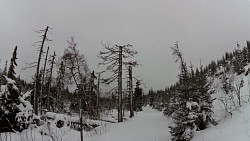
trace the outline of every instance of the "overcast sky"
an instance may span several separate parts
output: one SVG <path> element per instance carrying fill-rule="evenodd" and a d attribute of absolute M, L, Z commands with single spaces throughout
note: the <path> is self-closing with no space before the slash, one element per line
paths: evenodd
<path fill-rule="evenodd" d="M 90 69 L 98 71 L 97 65 L 100 60 L 97 57 L 98 51 L 102 49 L 101 42 L 108 42 L 119 45 L 132 44 L 136 50 L 140 53 L 136 59 L 143 65 L 135 69 L 135 76 L 141 76 L 145 83 L 148 89 L 163 89 L 177 81 L 178 68 L 178 64 L 175 64 L 170 47 L 177 41 L 179 41 L 180 50 L 184 53 L 184 57 L 187 62 L 191 61 L 197 67 L 201 59 L 203 64 L 208 64 L 211 60 L 215 60 L 221 58 L 225 51 L 231 51 L 235 48 L 238 41 L 242 46 L 246 45 L 245 41 L 250 39 L 250 5 L 249 0 L 0 0 L 0 57 L 2 61 L 1 66 L 4 65 L 5 60 L 9 60 L 15 46 L 18 45 L 18 64 L 17 73 L 20 73 L 22 78 L 28 80 L 35 74 L 35 69 L 27 71 L 21 71 L 21 68 L 25 67 L 25 63 L 33 62 L 37 60 L 38 55 L 36 49 L 31 45 L 35 42 L 41 40 L 38 35 L 34 30 L 44 29 L 47 25 L 53 28 L 49 36 L 53 41 L 45 45 L 50 46 L 51 50 L 55 50 L 58 56 L 62 55 L 63 51 L 67 46 L 66 41 L 73 35 L 78 43 L 78 48 L 88 59 Z"/>

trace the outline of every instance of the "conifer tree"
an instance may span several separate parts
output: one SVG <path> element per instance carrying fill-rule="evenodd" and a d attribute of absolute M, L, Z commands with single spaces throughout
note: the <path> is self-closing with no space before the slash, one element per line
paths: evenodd
<path fill-rule="evenodd" d="M 199 105 L 199 110 L 197 114 L 198 118 L 196 122 L 196 123 L 198 130 L 202 130 L 206 128 L 210 123 L 212 124 L 216 124 L 212 117 L 213 112 L 212 109 L 213 108 L 212 104 L 214 99 L 211 98 L 211 94 L 215 91 L 211 88 L 212 80 L 208 80 L 207 75 L 201 66 L 200 71 L 197 72 L 196 76 L 197 80 L 196 85 L 197 86 L 196 90 L 198 99 L 197 102 Z"/>
<path fill-rule="evenodd" d="M 15 80 L 16 80 L 16 76 L 15 75 L 16 73 L 14 69 L 15 69 L 15 66 L 17 66 L 16 60 L 17 58 L 17 46 L 16 46 L 12 55 L 12 57 L 10 61 L 10 66 L 9 67 L 7 76 L 12 79 Z"/>
<path fill-rule="evenodd" d="M 7 73 L 8 61 L 6 59 L 5 66 L 3 71 L 3 75 L 7 75 Z"/>
<path fill-rule="evenodd" d="M 248 60 L 250 63 L 250 41 L 246 41 L 247 43 L 247 54 Z"/>
<path fill-rule="evenodd" d="M 171 133 L 173 137 L 172 140 L 175 141 L 187 141 L 191 139 L 192 137 L 192 133 L 195 129 L 194 122 L 190 122 L 194 120 L 192 119 L 188 119 L 189 109 L 186 108 L 186 103 L 188 103 L 190 96 L 191 93 L 190 88 L 190 75 L 187 68 L 186 62 L 184 62 L 183 55 L 180 51 L 178 46 L 178 42 L 177 42 L 174 47 L 170 48 L 173 50 L 173 54 L 176 58 L 175 62 L 179 62 L 180 64 L 181 74 L 180 72 L 179 79 L 179 86 L 177 89 L 178 92 L 177 97 L 178 105 L 175 105 L 179 107 L 178 108 L 172 115 L 173 120 L 175 124 L 175 126 L 171 126 L 169 127 L 171 131 L 169 132 Z"/>
<path fill-rule="evenodd" d="M 30 92 L 25 93 L 27 94 L 21 94 L 18 89 L 15 81 L 5 76 L 4 76 L 6 80 L 6 85 L 2 85 L 1 87 L 0 96 L 0 126 L 0 133 L 3 132 L 15 132 L 19 131 L 20 133 L 23 129 L 27 129 L 30 123 L 31 124 L 32 123 L 33 113 L 33 109 L 29 101 L 26 100 L 28 96 L 29 98 Z"/>
<path fill-rule="evenodd" d="M 7 76 L 7 71 L 8 61 L 6 60 L 4 69 L 2 71 L 0 75 L 0 85 L 4 84 L 5 82 L 6 84 L 4 76 Z"/>
<path fill-rule="evenodd" d="M 136 83 L 136 87 L 134 93 L 134 105 L 133 103 L 134 107 L 134 111 L 142 111 L 142 103 L 143 105 L 142 100 L 142 89 L 140 87 L 140 81 L 137 81 Z"/>
<path fill-rule="evenodd" d="M 149 89 L 149 95 L 148 93 L 149 97 L 149 104 L 150 106 L 154 106 L 155 99 L 154 96 L 154 92 L 152 88 L 151 89 L 150 91 Z"/>
<path fill-rule="evenodd" d="M 234 71 L 238 73 L 239 74 L 240 74 L 244 71 L 243 69 L 246 64 L 244 61 L 243 51 L 242 51 L 240 46 L 237 42 L 237 47 L 234 52 L 234 57 L 233 61 Z"/>
<path fill-rule="evenodd" d="M 217 65 L 215 61 L 210 61 L 212 62 L 208 65 L 210 72 L 210 73 L 211 76 L 215 75 L 215 74 L 217 70 Z"/>
<path fill-rule="evenodd" d="M 173 54 L 176 58 L 176 62 L 179 62 L 181 71 L 179 77 L 179 81 L 177 87 L 176 104 L 175 102 L 176 110 L 172 114 L 172 118 L 174 122 L 174 125 L 169 127 L 171 131 L 169 132 L 173 135 L 172 141 L 188 141 L 192 138 L 195 131 L 206 129 L 209 124 L 213 122 L 212 115 L 212 101 L 210 95 L 210 83 L 207 82 L 207 76 L 205 72 L 201 66 L 200 70 L 196 69 L 196 74 L 191 66 L 191 72 L 188 71 L 186 63 L 183 58 L 183 56 L 178 47 L 178 43 L 172 48 Z"/>

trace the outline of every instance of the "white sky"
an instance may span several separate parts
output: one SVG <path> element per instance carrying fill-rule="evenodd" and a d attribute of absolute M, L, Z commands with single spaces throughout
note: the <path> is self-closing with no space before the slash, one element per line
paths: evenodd
<path fill-rule="evenodd" d="M 236 46 L 237 41 L 244 47 L 246 40 L 250 40 L 250 11 L 249 0 L 70 0 L 45 0 L 41 1 L 37 0 L 0 0 L 0 57 L 2 60 L 1 66 L 4 65 L 5 60 L 9 60 L 15 45 L 18 45 L 18 64 L 17 73 L 21 73 L 21 77 L 29 80 L 35 71 L 34 69 L 27 71 L 20 71 L 25 65 L 25 63 L 36 61 L 38 55 L 35 48 L 30 46 L 35 42 L 40 40 L 34 30 L 44 29 L 48 25 L 53 28 L 52 33 L 48 35 L 53 41 L 45 46 L 50 46 L 60 57 L 67 45 L 66 41 L 71 36 L 75 36 L 78 43 L 78 48 L 88 59 L 90 68 L 98 71 L 97 65 L 100 60 L 97 57 L 98 51 L 102 49 L 101 41 L 120 45 L 129 44 L 134 45 L 134 49 L 138 50 L 140 54 L 136 59 L 143 65 L 135 69 L 135 75 L 140 76 L 146 84 L 147 88 L 162 89 L 172 84 L 177 80 L 178 68 L 178 64 L 175 64 L 170 48 L 178 40 L 186 62 L 192 61 L 195 66 L 199 66 L 199 60 L 206 64 L 212 60 L 220 59 L 225 51 L 232 51 Z"/>

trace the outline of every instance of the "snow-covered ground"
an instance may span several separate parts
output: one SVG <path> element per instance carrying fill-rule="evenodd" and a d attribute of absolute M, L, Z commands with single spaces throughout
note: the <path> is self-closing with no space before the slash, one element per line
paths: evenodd
<path fill-rule="evenodd" d="M 221 121 L 220 122 L 217 126 L 211 127 L 203 131 L 199 132 L 197 132 L 192 140 L 193 141 L 250 141 L 250 103 L 248 103 L 239 110 L 235 112 L 234 112 L 233 116 Z"/>
<path fill-rule="evenodd" d="M 213 108 L 214 114 L 214 118 L 218 121 L 218 125 L 217 125 L 196 133 L 193 138 L 192 141 L 250 141 L 250 102 L 248 102 L 249 95 L 250 89 L 250 75 L 249 73 L 246 77 L 245 74 L 240 74 L 242 75 L 235 76 L 235 81 L 243 79 L 244 81 L 244 85 L 241 89 L 241 95 L 242 107 L 236 108 L 237 109 L 232 111 L 232 115 L 227 115 L 229 116 L 225 117 L 225 111 L 222 109 L 224 108 L 222 103 L 218 100 L 222 95 L 223 97 L 223 93 L 221 89 L 222 85 L 219 78 L 214 79 L 214 84 L 217 88 L 216 87 L 217 92 L 213 94 L 213 98 L 218 98 L 213 102 L 214 110 Z M 246 69 L 250 68 L 250 65 L 249 65 L 245 67 Z"/>
<path fill-rule="evenodd" d="M 142 112 L 138 112 L 134 118 L 128 120 L 121 123 L 107 123 L 103 126 L 97 127 L 95 131 L 88 132 L 84 132 L 84 141 L 170 141 L 171 139 L 168 126 L 169 126 L 168 118 L 162 114 L 163 113 L 153 109 L 147 105 Z M 50 124 L 51 128 L 49 130 L 53 130 L 49 136 L 42 135 L 36 131 L 31 129 L 23 131 L 22 133 L 4 133 L 0 134 L 0 140 L 6 140 L 17 141 L 54 141 L 52 140 L 59 141 L 80 141 L 80 132 L 71 129 L 66 127 L 60 129 L 56 128 L 54 124 Z M 43 130 L 47 130 L 49 129 L 40 129 Z M 105 129 L 103 128 L 105 125 Z M 101 130 L 101 132 L 98 131 Z"/>
<path fill-rule="evenodd" d="M 160 112 L 155 110 L 150 107 L 146 106 L 142 112 L 137 113 L 136 117 L 132 118 L 127 121 L 120 123 L 113 124 L 108 126 L 107 132 L 99 136 L 92 137 L 87 139 L 89 141 L 170 141 L 171 139 L 168 126 L 169 126 L 169 123 L 167 117 L 165 116 Z"/>
<path fill-rule="evenodd" d="M 146 106 L 142 112 L 138 112 L 134 118 L 128 120 L 121 123 L 106 123 L 100 127 L 103 129 L 96 128 L 96 131 L 84 132 L 84 141 L 171 141 L 171 137 L 168 126 L 171 124 L 171 120 L 169 119 L 160 112 L 151 108 L 152 107 Z M 202 131 L 196 132 L 192 140 L 193 141 L 250 141 L 250 103 L 246 103 L 242 108 L 237 111 L 233 113 L 233 116 L 226 119 L 221 120 L 217 126 L 214 126 Z M 79 131 L 76 131 L 69 128 L 62 128 L 59 130 L 54 130 L 57 129 L 55 125 L 51 125 L 52 134 L 48 136 L 42 135 L 36 131 L 31 129 L 23 131 L 22 133 L 4 133 L 0 134 L 0 140 L 21 141 L 79 141 L 80 139 L 80 135 Z"/>

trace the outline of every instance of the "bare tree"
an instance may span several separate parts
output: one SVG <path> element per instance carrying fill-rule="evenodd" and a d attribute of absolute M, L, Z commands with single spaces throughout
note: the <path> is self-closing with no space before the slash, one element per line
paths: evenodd
<path fill-rule="evenodd" d="M 41 80 L 42 78 L 41 83 L 41 90 L 40 101 L 39 99 L 40 103 L 39 101 L 40 105 L 40 111 L 42 115 L 42 107 L 41 100 L 43 93 L 44 88 L 45 74 L 46 70 L 45 72 L 46 68 L 47 62 L 49 50 L 49 47 L 48 47 L 46 52 L 46 56 L 44 60 L 44 66 L 42 72 L 42 76 Z"/>
<path fill-rule="evenodd" d="M 100 72 L 98 72 L 97 75 L 98 75 L 97 82 L 97 89 L 96 102 L 96 110 L 98 118 L 100 118 L 99 109 L 99 104 L 100 90 L 100 81 L 101 77 L 100 79 L 102 73 L 104 73 L 104 71 Z"/>
<path fill-rule="evenodd" d="M 50 95 L 51 91 L 51 83 L 52 79 L 53 69 L 55 62 L 55 55 L 56 57 L 55 50 L 53 56 L 52 54 L 50 61 L 49 59 L 50 63 L 50 72 L 49 70 L 50 74 L 48 82 L 48 87 L 47 102 L 47 110 L 50 111 L 50 107 L 51 103 L 50 101 L 50 97 L 51 93 Z"/>
<path fill-rule="evenodd" d="M 105 44 L 102 43 L 104 50 L 100 52 L 98 56 L 102 61 L 99 65 L 103 65 L 106 66 L 106 70 L 104 71 L 108 71 L 112 72 L 112 75 L 105 79 L 102 79 L 104 84 L 109 84 L 117 80 L 118 80 L 118 122 L 122 122 L 123 121 L 122 112 L 122 67 L 124 63 L 126 63 L 123 59 L 134 57 L 134 55 L 138 54 L 137 51 L 131 49 L 133 46 L 129 44 L 127 45 L 122 46 L 116 45 L 110 45 L 109 43 Z"/>
<path fill-rule="evenodd" d="M 62 99 L 60 98 L 62 94 L 62 92 L 64 88 L 64 84 L 65 70 L 65 66 L 63 61 L 61 61 L 61 62 L 58 73 L 57 82 L 57 91 L 56 102 L 57 108 L 60 110 L 58 111 L 62 110 L 62 105 L 60 100 Z"/>
<path fill-rule="evenodd" d="M 80 130 L 81 137 L 81 141 L 83 140 L 82 123 L 82 101 L 85 103 L 87 103 L 85 99 L 86 83 L 86 79 L 89 74 L 89 70 L 85 56 L 82 54 L 80 54 L 80 51 L 76 49 L 77 44 L 74 39 L 74 37 L 72 37 L 67 41 L 68 45 L 69 43 L 68 48 L 67 47 L 64 51 L 64 53 L 61 59 L 65 64 L 65 77 L 66 77 L 68 81 L 67 82 L 71 84 L 75 84 L 77 86 L 78 96 L 79 101 L 78 102 L 80 118 L 80 122 L 81 132 Z"/>
<path fill-rule="evenodd" d="M 76 49 L 77 44 L 74 39 L 74 37 L 72 37 L 66 42 L 70 45 L 64 51 L 64 53 L 61 59 L 64 61 L 65 65 L 65 77 L 67 77 L 68 83 L 72 84 L 76 84 L 76 86 L 79 86 L 86 78 L 86 77 L 89 73 L 89 71 L 86 59 L 84 55 L 79 53 L 81 52 L 80 51 Z"/>
<path fill-rule="evenodd" d="M 130 102 L 130 117 L 131 119 L 134 115 L 133 104 L 133 86 L 132 71 L 132 67 L 130 64 L 129 69 L 129 88 Z"/>
<path fill-rule="evenodd" d="M 137 78 L 135 77 L 133 77 L 133 66 L 137 66 L 138 65 L 137 61 L 135 62 L 128 62 L 124 64 L 126 65 L 128 72 L 127 70 L 128 75 L 127 80 L 128 78 L 127 84 L 127 88 L 129 99 L 128 97 L 129 101 L 128 104 L 129 102 L 130 117 L 131 119 L 134 115 L 134 101 L 133 96 L 134 98 L 133 87 L 133 79 L 137 80 Z"/>
<path fill-rule="evenodd" d="M 45 41 L 49 41 L 49 39 L 47 37 L 47 33 L 49 29 L 49 26 L 47 26 L 45 30 L 41 30 L 36 32 L 41 33 L 45 32 L 44 33 L 42 36 L 42 41 L 37 42 L 37 43 L 41 43 L 39 54 L 37 63 L 36 68 L 36 74 L 34 88 L 34 110 L 35 114 L 38 114 L 38 91 L 39 93 L 38 88 L 37 86 L 39 82 L 37 82 L 38 80 L 40 68 L 40 64 L 43 51 L 43 49 Z"/>
<path fill-rule="evenodd" d="M 227 73 L 224 69 L 224 74 L 222 75 L 221 84 L 222 82 L 222 87 L 221 87 L 224 93 L 225 94 L 220 96 L 222 97 L 218 98 L 218 99 L 221 103 L 223 107 L 221 107 L 225 112 L 225 117 L 227 117 L 229 115 L 233 116 L 232 115 L 233 111 L 238 110 L 241 106 L 242 105 L 241 100 L 242 99 L 241 94 L 241 88 L 242 88 L 244 83 L 243 79 L 235 74 L 234 73 L 232 66 Z"/>

